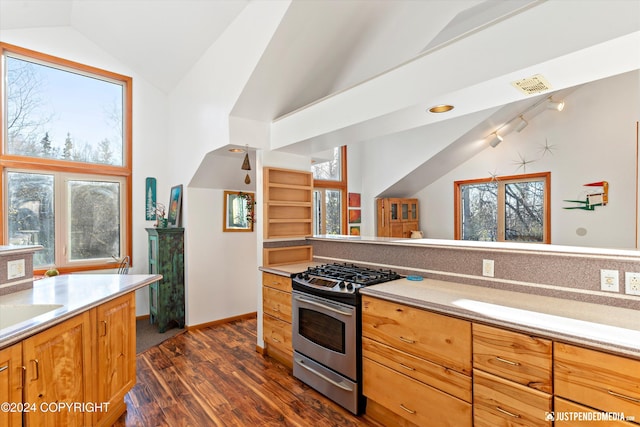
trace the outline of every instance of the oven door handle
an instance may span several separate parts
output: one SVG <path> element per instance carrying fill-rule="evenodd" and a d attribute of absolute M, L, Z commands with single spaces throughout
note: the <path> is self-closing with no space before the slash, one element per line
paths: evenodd
<path fill-rule="evenodd" d="M 353 388 L 341 383 L 335 381 L 318 371 L 314 369 L 309 366 L 305 365 L 303 360 L 295 359 L 295 362 L 301 367 L 335 386 L 349 392 L 353 392 Z"/>
<path fill-rule="evenodd" d="M 346 316 L 351 316 L 354 314 L 350 311 L 346 312 L 318 302 L 302 297 L 298 296 L 294 296 L 295 300 L 301 302 L 316 306 L 335 313 Z"/>

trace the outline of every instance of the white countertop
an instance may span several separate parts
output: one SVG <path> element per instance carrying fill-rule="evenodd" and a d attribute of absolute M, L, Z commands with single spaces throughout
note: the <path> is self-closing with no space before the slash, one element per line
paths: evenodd
<path fill-rule="evenodd" d="M 640 311 L 563 299 L 429 279 L 418 281 L 402 279 L 368 287 L 361 290 L 362 294 L 381 298 L 471 320 L 517 330 L 539 336 L 611 352 L 640 359 Z"/>
<path fill-rule="evenodd" d="M 0 296 L 0 311 L 2 305 L 58 304 L 62 307 L 0 330 L 0 349 L 50 327 L 78 314 L 119 296 L 136 290 L 161 279 L 161 275 L 128 275 L 106 274 L 71 274 L 57 276 L 40 280 L 34 281 L 33 288 Z"/>

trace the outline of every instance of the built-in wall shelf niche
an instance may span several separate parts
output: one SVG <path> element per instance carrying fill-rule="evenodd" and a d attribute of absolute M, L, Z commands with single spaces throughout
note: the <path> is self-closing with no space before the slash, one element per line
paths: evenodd
<path fill-rule="evenodd" d="M 276 248 L 263 248 L 263 265 L 267 267 L 273 266 L 302 263 L 311 262 L 313 258 L 312 246 L 308 245 L 302 246 L 295 246 Z"/>
<path fill-rule="evenodd" d="M 306 237 L 313 234 L 312 213 L 313 181 L 313 176 L 311 172 L 274 168 L 264 168 L 264 239 L 272 239 Z"/>

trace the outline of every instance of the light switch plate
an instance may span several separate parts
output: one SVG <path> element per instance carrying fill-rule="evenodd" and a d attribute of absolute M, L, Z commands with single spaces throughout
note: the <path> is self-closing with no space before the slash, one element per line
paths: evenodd
<path fill-rule="evenodd" d="M 483 266 L 482 275 L 488 277 L 494 277 L 494 260 L 483 259 Z"/>

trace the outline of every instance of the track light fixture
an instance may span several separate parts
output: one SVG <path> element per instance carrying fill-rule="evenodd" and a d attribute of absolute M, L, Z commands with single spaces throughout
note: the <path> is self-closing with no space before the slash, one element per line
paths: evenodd
<path fill-rule="evenodd" d="M 527 128 L 528 123 L 523 117 L 521 114 L 519 117 L 519 120 L 515 126 L 515 131 L 517 132 L 521 132 L 526 126 Z"/>
<path fill-rule="evenodd" d="M 554 109 L 552 110 L 562 111 L 564 108 L 565 104 L 563 100 L 557 102 L 552 100 L 552 98 L 549 98 L 549 102 L 547 106 L 548 109 Z"/>
<path fill-rule="evenodd" d="M 496 132 L 495 132 L 490 135 L 489 145 L 494 148 L 503 141 L 503 138 Z"/>
<path fill-rule="evenodd" d="M 547 109 L 553 109 L 557 111 L 563 111 L 565 104 L 564 100 L 558 101 L 553 101 L 550 95 L 548 98 L 542 98 L 519 114 L 508 121 L 488 136 L 489 145 L 494 148 L 503 141 L 503 137 L 498 132 L 509 133 L 513 131 L 520 132 L 528 125 L 528 121 L 524 117 L 525 114 L 547 102 Z"/>

